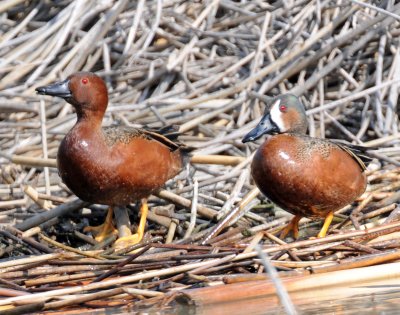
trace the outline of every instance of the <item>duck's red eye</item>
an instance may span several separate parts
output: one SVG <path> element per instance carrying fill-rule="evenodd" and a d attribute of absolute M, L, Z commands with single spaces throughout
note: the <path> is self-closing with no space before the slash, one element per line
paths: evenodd
<path fill-rule="evenodd" d="M 88 83 L 88 79 L 87 78 L 83 78 L 82 81 L 83 84 L 87 84 Z"/>
<path fill-rule="evenodd" d="M 279 107 L 281 112 L 286 112 L 287 111 L 287 107 L 284 105 L 280 105 L 280 107 Z"/>

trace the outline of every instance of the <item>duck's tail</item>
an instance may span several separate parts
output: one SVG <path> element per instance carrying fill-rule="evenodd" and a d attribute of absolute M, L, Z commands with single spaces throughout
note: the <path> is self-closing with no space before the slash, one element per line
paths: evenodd
<path fill-rule="evenodd" d="M 157 140 L 165 144 L 170 147 L 171 151 L 180 156 L 181 163 L 181 167 L 183 167 L 189 163 L 191 158 L 191 153 L 195 148 L 187 145 L 179 141 L 178 138 L 183 133 L 179 132 L 179 125 L 168 125 L 158 129 L 146 129 L 147 132 L 151 134 L 153 138 L 157 138 Z"/>

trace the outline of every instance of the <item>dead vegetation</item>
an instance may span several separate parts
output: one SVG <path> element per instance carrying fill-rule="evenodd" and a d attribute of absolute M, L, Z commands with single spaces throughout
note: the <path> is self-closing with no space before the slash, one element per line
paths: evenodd
<path fill-rule="evenodd" d="M 18 313 L 52 310 L 74 314 L 95 308 L 99 311 L 105 307 L 128 309 L 156 305 L 166 305 L 176 297 L 175 292 L 194 287 L 261 279 L 264 268 L 253 248 L 259 242 L 282 276 L 310 277 L 310 273 L 329 272 L 396 261 L 400 254 L 398 211 L 400 175 L 398 104 L 400 76 L 400 5 L 389 0 L 365 5 L 360 1 L 319 1 L 233 2 L 228 0 L 195 2 L 181 1 L 23 1 L 11 0 L 0 4 L 0 273 L 0 309 Z M 88 234 L 83 233 L 83 227 L 103 221 L 106 209 L 103 205 L 91 205 L 76 199 L 60 181 L 55 166 L 55 158 L 59 142 L 74 123 L 75 115 L 70 105 L 59 99 L 40 97 L 34 93 L 35 87 L 50 83 L 80 70 L 96 72 L 106 80 L 110 94 L 110 102 L 104 123 L 154 127 L 158 128 L 170 124 L 180 124 L 181 140 L 196 149 L 190 167 L 149 200 L 151 209 L 146 238 L 133 256 L 123 252 L 115 252 L 110 245 L 114 239 L 99 244 Z M 249 174 L 251 155 L 259 144 L 242 145 L 241 139 L 257 122 L 269 97 L 284 93 L 292 93 L 301 97 L 309 116 L 309 131 L 312 136 L 338 138 L 376 149 L 371 153 L 376 158 L 369 168 L 369 188 L 358 202 L 336 213 L 328 238 L 312 239 L 322 222 L 303 219 L 300 225 L 301 239 L 287 243 L 274 236 L 290 219 L 290 215 L 275 207 L 256 191 Z M 137 222 L 137 206 L 130 204 L 131 222 Z M 188 293 L 189 299 L 206 303 L 194 293 Z"/>

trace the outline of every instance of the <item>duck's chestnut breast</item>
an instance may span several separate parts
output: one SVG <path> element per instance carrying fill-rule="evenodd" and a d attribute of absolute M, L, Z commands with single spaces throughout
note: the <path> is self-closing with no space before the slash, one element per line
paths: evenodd
<path fill-rule="evenodd" d="M 327 212 L 339 209 L 352 202 L 365 191 L 367 183 L 366 175 L 352 156 L 338 146 L 326 140 L 291 134 L 280 134 L 268 137 L 255 154 L 252 164 L 252 175 L 258 188 L 272 201 L 290 213 L 308 216 L 325 216 Z"/>

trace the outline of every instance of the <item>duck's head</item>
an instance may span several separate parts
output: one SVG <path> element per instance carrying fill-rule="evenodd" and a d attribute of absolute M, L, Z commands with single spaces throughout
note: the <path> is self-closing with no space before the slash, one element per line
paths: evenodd
<path fill-rule="evenodd" d="M 79 117 L 83 117 L 95 113 L 104 114 L 108 103 L 108 95 L 107 88 L 104 82 L 100 77 L 93 73 L 87 72 L 79 72 L 69 76 L 66 80 L 48 85 L 36 88 L 37 94 L 61 97 L 74 106 Z"/>
<path fill-rule="evenodd" d="M 304 106 L 296 96 L 290 94 L 286 94 L 277 97 L 272 101 L 271 106 L 268 106 L 263 116 L 257 126 L 246 135 L 242 140 L 243 143 L 256 140 L 265 134 L 271 134 L 292 133 L 305 134 L 307 130 L 307 119 Z"/>

